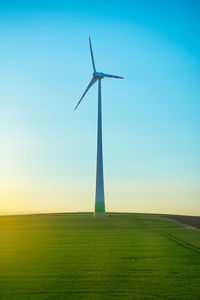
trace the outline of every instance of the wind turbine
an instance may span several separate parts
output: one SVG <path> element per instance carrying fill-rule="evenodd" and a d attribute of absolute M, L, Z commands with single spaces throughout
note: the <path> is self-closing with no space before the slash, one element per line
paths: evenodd
<path fill-rule="evenodd" d="M 92 63 L 93 67 L 93 76 L 90 82 L 78 103 L 77 104 L 74 110 L 78 109 L 77 108 L 88 91 L 97 80 L 98 82 L 98 119 L 97 140 L 97 155 L 96 176 L 96 185 L 95 206 L 95 210 L 94 215 L 97 216 L 105 216 L 105 205 L 104 188 L 103 167 L 103 161 L 102 140 L 102 121 L 101 100 L 101 81 L 104 77 L 113 78 L 123 79 L 123 77 L 107 74 L 101 72 L 97 72 L 95 66 L 94 58 L 93 54 L 91 40 L 89 36 L 89 42 L 91 54 Z"/>

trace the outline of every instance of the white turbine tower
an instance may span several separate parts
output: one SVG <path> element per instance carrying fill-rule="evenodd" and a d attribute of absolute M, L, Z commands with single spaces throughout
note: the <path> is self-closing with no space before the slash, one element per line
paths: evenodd
<path fill-rule="evenodd" d="M 103 161 L 102 140 L 102 121 L 101 100 L 101 81 L 104 77 L 113 78 L 117 78 L 122 79 L 124 78 L 119 76 L 113 75 L 111 75 L 100 72 L 96 72 L 95 64 L 94 59 L 90 37 L 89 36 L 89 40 L 91 55 L 93 68 L 94 72 L 93 71 L 93 76 L 89 84 L 78 103 L 76 106 L 74 110 L 76 110 L 79 105 L 86 94 L 93 84 L 98 80 L 98 120 L 97 141 L 97 156 L 96 177 L 96 185 L 95 206 L 95 211 L 94 215 L 97 216 L 105 216 L 105 204 L 104 189 L 103 168 Z"/>

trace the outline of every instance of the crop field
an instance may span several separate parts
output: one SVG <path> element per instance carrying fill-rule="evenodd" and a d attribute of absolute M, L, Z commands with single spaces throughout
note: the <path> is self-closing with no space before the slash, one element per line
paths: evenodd
<path fill-rule="evenodd" d="M 180 300 L 187 299 L 194 300 L 200 300 L 200 231 L 188 228 L 161 216 L 148 214 L 134 214 L 112 213 L 108 218 L 94 218 L 91 213 L 78 213 L 76 214 L 57 214 L 14 216 L 0 216 L 0 299 L 18 299 L 22 300 L 45 299 L 93 299 L 173 299 Z"/>

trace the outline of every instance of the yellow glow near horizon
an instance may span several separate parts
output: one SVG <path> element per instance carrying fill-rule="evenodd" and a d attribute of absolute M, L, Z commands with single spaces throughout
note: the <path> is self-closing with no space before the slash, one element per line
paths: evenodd
<path fill-rule="evenodd" d="M 106 187 L 106 205 L 107 211 L 126 212 L 164 213 L 192 215 L 200 215 L 200 206 L 199 202 L 200 190 L 198 186 L 190 185 L 171 184 L 139 182 L 132 184 L 118 184 L 115 186 Z M 11 214 L 42 213 L 55 212 L 74 212 L 93 211 L 94 205 L 94 189 L 92 190 L 89 185 L 79 185 L 79 189 L 74 185 L 70 187 L 62 185 L 43 185 L 33 186 L 29 185 L 23 186 L 21 185 L 1 188 L 0 195 L 1 202 L 0 215 Z"/>

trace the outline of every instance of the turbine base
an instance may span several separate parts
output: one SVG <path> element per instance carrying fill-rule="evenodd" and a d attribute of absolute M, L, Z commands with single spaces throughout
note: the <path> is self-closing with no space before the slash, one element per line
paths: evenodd
<path fill-rule="evenodd" d="M 94 216 L 97 217 L 105 217 L 106 215 L 106 213 L 104 212 L 94 212 Z"/>

